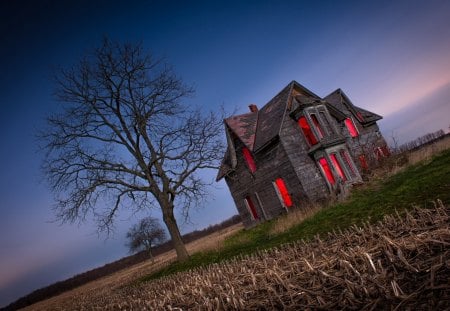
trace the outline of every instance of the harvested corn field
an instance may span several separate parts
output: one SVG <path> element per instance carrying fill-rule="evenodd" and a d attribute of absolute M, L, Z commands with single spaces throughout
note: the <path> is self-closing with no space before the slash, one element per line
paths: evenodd
<path fill-rule="evenodd" d="M 100 297 L 94 293 L 72 300 L 72 305 L 59 307 L 72 309 L 149 310 L 217 310 L 332 309 L 411 309 L 442 310 L 450 308 L 450 232 L 449 223 L 450 209 L 439 201 L 434 209 L 415 209 L 401 215 L 388 216 L 378 224 L 352 228 L 344 232 L 336 232 L 309 242 L 297 242 L 269 250 L 261 251 L 253 255 L 234 259 L 225 263 L 211 265 L 139 285 L 120 288 Z"/>

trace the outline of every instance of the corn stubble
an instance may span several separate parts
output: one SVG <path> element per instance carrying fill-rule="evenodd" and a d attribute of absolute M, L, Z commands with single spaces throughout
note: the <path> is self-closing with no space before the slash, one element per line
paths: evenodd
<path fill-rule="evenodd" d="M 86 296 L 74 302 L 70 309 L 87 310 L 97 309 L 122 310 L 312 310 L 320 309 L 335 310 L 343 309 L 376 310 L 380 309 L 442 310 L 450 308 L 450 232 L 449 222 L 450 209 L 438 201 L 434 209 L 414 209 L 401 215 L 386 216 L 383 222 L 373 225 L 366 224 L 361 227 L 354 227 L 343 232 L 334 232 L 323 238 L 316 237 L 313 241 L 306 242 L 300 241 L 269 250 L 260 251 L 250 256 L 239 257 L 227 262 L 173 275 L 141 285 L 117 289 L 105 296 Z"/>

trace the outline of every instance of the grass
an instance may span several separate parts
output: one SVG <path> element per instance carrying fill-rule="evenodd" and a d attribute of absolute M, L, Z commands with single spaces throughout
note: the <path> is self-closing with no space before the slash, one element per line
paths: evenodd
<path fill-rule="evenodd" d="M 378 178 L 353 191 L 350 197 L 345 202 L 336 204 L 320 210 L 297 225 L 289 225 L 288 229 L 282 232 L 273 228 L 277 227 L 277 220 L 268 221 L 249 230 L 243 230 L 227 239 L 220 250 L 196 253 L 191 256 L 190 260 L 184 263 L 174 263 L 153 274 L 143 277 L 139 281 L 144 282 L 174 273 L 188 270 L 193 268 L 223 261 L 236 256 L 249 254 L 261 249 L 269 248 L 300 239 L 308 240 L 317 235 L 323 235 L 338 228 L 342 230 L 366 221 L 373 222 L 381 220 L 385 214 L 389 214 L 416 206 L 427 207 L 433 205 L 435 200 L 439 199 L 448 204 L 450 200 L 450 148 L 429 160 L 420 162 L 407 168 L 392 176 L 388 177 Z"/>

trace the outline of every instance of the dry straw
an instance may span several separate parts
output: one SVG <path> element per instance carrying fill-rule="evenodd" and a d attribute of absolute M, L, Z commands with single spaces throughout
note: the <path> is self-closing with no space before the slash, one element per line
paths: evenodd
<path fill-rule="evenodd" d="M 62 308 L 82 310 L 279 310 L 338 310 L 347 309 L 370 310 L 386 309 L 395 310 L 448 310 L 450 306 L 450 230 L 449 226 L 450 208 L 437 201 L 433 209 L 416 209 L 404 213 L 385 217 L 383 222 L 373 225 L 366 224 L 361 227 L 354 226 L 345 232 L 331 233 L 325 237 L 318 237 L 307 243 L 300 241 L 269 250 L 261 251 L 252 255 L 236 258 L 228 262 L 177 274 L 144 284 L 120 288 L 106 294 L 93 292 L 73 300 Z"/>

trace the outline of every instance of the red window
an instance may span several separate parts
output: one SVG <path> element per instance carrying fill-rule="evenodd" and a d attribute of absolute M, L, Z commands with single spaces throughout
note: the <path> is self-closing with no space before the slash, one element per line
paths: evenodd
<path fill-rule="evenodd" d="M 369 169 L 368 168 L 368 166 L 365 155 L 363 154 L 359 156 L 359 160 L 362 168 L 365 170 Z"/>
<path fill-rule="evenodd" d="M 330 184 L 333 185 L 335 184 L 335 179 L 333 175 L 327 160 L 323 157 L 319 159 L 319 164 L 320 164 L 327 179 Z"/>
<path fill-rule="evenodd" d="M 254 173 L 256 170 L 256 165 L 253 157 L 251 153 L 248 148 L 244 147 L 243 148 L 242 150 L 244 158 L 251 173 Z"/>
<path fill-rule="evenodd" d="M 313 132 L 305 117 L 303 116 L 299 118 L 298 123 L 302 130 L 307 140 L 310 145 L 314 145 L 318 143 L 318 141 Z"/>
<path fill-rule="evenodd" d="M 345 162 L 347 166 L 349 169 L 350 173 L 352 177 L 356 177 L 356 175 L 355 168 L 353 166 L 348 153 L 344 150 L 342 150 L 341 149 L 340 154 L 342 158 Z"/>
<path fill-rule="evenodd" d="M 319 122 L 315 114 L 311 114 L 310 116 L 313 122 L 315 127 L 316 127 L 320 139 L 324 137 L 324 135 Z"/>
<path fill-rule="evenodd" d="M 353 137 L 357 137 L 359 135 L 355 125 L 353 122 L 354 121 L 350 118 L 346 118 L 345 120 L 345 124 L 352 138 Z"/>
<path fill-rule="evenodd" d="M 281 178 L 277 178 L 275 181 L 275 186 L 276 184 L 277 191 L 280 197 L 280 200 L 282 200 L 284 206 L 287 207 L 291 207 L 292 205 L 292 200 L 288 192 L 285 184 L 283 179 Z"/>
<path fill-rule="evenodd" d="M 256 208 L 253 202 L 249 196 L 247 196 L 244 201 L 245 201 L 246 206 L 252 217 L 255 220 L 259 219 L 259 217 L 257 213 Z"/>
<path fill-rule="evenodd" d="M 346 182 L 347 178 L 344 171 L 341 166 L 336 156 L 336 154 L 330 154 L 330 157 L 334 167 L 337 172 L 344 182 L 345 180 Z"/>

